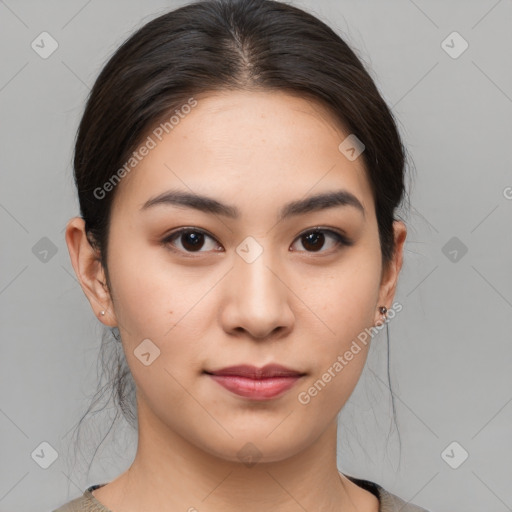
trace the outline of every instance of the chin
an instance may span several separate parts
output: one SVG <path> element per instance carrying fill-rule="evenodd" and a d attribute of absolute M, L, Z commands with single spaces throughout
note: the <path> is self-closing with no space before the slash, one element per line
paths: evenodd
<path fill-rule="evenodd" d="M 220 459 L 230 462 L 240 463 L 250 467 L 258 463 L 270 463 L 283 461 L 299 453 L 313 442 L 305 438 L 294 439 L 291 431 L 283 429 L 279 432 L 280 427 L 276 428 L 276 423 L 251 435 L 251 429 L 241 429 L 238 436 L 233 428 L 226 428 L 234 438 L 226 436 L 222 440 L 216 439 L 214 444 L 209 437 L 209 442 L 200 446 L 203 450 Z M 294 429 L 295 434 L 298 429 Z"/>

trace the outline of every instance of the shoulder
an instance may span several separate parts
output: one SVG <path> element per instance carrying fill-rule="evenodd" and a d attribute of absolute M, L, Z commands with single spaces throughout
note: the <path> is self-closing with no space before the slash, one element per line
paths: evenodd
<path fill-rule="evenodd" d="M 379 498 L 381 502 L 381 508 L 379 512 L 424 512 L 430 512 L 430 511 L 417 505 L 407 502 L 394 494 L 386 490 L 377 484 L 379 492 Z"/>
<path fill-rule="evenodd" d="M 344 475 L 354 483 L 377 496 L 380 503 L 379 512 L 430 512 L 430 511 L 411 503 L 407 502 L 401 498 L 385 489 L 377 483 L 367 480 L 354 477 L 344 473 Z"/>
<path fill-rule="evenodd" d="M 91 486 L 86 489 L 83 495 L 68 502 L 52 512 L 112 512 L 105 507 L 98 501 L 97 501 L 92 493 L 92 491 L 106 484 L 97 484 Z"/>

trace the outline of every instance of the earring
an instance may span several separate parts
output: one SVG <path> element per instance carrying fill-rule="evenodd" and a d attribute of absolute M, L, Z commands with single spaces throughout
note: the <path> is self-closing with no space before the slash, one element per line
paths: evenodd
<path fill-rule="evenodd" d="M 384 323 L 386 320 L 386 314 L 388 310 L 387 309 L 385 306 L 380 306 L 379 309 L 379 311 L 382 315 L 382 322 Z"/>
<path fill-rule="evenodd" d="M 103 316 L 105 315 L 105 311 L 103 310 L 99 313 Z"/>

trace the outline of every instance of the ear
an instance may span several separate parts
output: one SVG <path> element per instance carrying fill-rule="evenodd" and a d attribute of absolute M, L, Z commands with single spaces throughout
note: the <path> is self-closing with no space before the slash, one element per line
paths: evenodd
<path fill-rule="evenodd" d="M 104 270 L 101 264 L 98 251 L 92 247 L 87 238 L 85 230 L 85 222 L 83 218 L 79 217 L 74 217 L 67 224 L 65 237 L 73 268 L 80 284 L 96 316 L 107 326 L 116 327 L 117 323 L 110 294 L 106 282 Z M 101 315 L 101 310 L 105 310 L 105 315 Z"/>
<path fill-rule="evenodd" d="M 390 309 L 395 295 L 399 275 L 403 261 L 403 250 L 407 232 L 406 225 L 401 221 L 394 221 L 393 226 L 394 232 L 395 248 L 393 256 L 386 267 L 383 268 L 378 301 L 376 308 L 375 324 L 382 322 L 382 314 L 378 311 L 379 306 L 384 306 Z"/>

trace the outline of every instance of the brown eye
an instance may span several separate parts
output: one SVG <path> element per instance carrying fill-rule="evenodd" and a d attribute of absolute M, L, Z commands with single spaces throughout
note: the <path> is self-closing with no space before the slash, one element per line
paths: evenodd
<path fill-rule="evenodd" d="M 176 252 L 180 252 L 185 254 L 202 253 L 217 249 L 219 246 L 218 242 L 211 236 L 202 230 L 194 228 L 183 228 L 176 231 L 162 241 L 163 245 Z M 302 245 L 307 252 L 319 253 L 323 253 L 345 246 L 349 246 L 353 243 L 343 235 L 332 230 L 326 229 L 315 229 L 304 233 L 298 237 L 297 241 L 301 241 Z M 328 246 L 326 250 L 322 250 L 326 245 Z"/>
<path fill-rule="evenodd" d="M 351 242 L 344 236 L 334 231 L 325 229 L 317 229 L 304 233 L 298 238 L 307 252 L 326 252 L 330 249 L 338 247 L 351 245 Z M 329 240 L 331 240 L 330 247 L 326 250 L 322 251 L 322 249 Z"/>
<path fill-rule="evenodd" d="M 177 250 L 183 252 L 208 252 L 200 250 L 206 245 L 209 251 L 207 240 L 211 240 L 215 243 L 210 243 L 210 249 L 214 249 L 219 246 L 214 239 L 206 233 L 201 230 L 189 228 L 181 229 L 173 233 L 162 242 L 165 245 L 171 245 L 172 250 Z M 176 247 L 175 242 L 179 242 L 178 247 Z"/>

